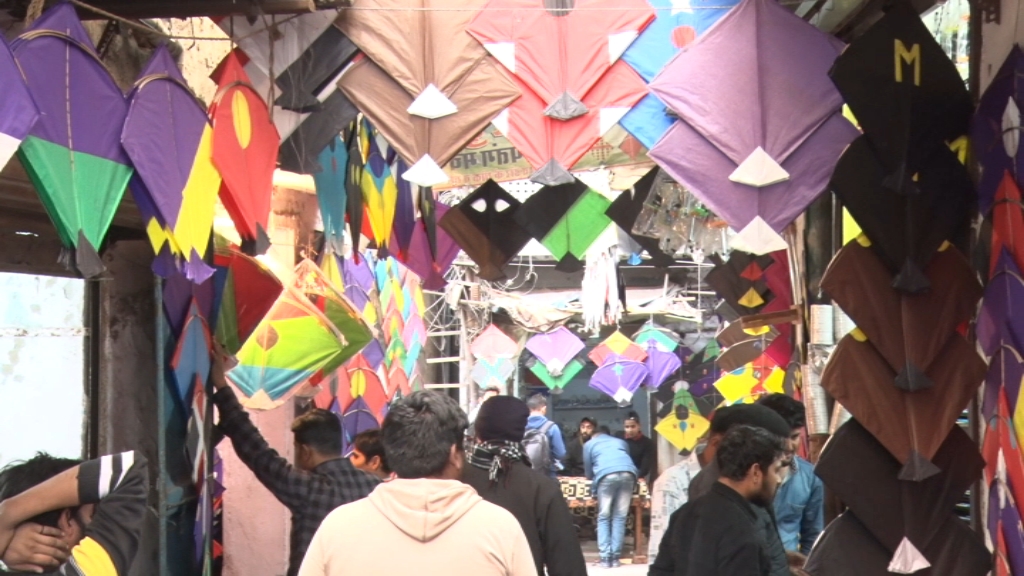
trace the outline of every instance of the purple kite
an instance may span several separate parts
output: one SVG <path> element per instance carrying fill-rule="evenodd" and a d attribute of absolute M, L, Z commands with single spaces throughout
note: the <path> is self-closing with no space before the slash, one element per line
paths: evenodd
<path fill-rule="evenodd" d="M 205 387 L 211 368 L 210 352 L 212 345 L 210 333 L 206 320 L 201 314 L 198 304 L 193 300 L 181 335 L 178 340 L 175 352 L 170 362 L 182 406 L 189 408 L 195 386 Z"/>
<path fill-rule="evenodd" d="M 121 144 L 120 137 L 128 106 L 123 94 L 99 58 L 88 34 L 69 1 L 50 9 L 12 44 L 11 50 L 19 64 L 30 92 L 40 112 L 39 120 L 22 143 L 18 153 L 67 251 L 61 260 L 88 278 L 98 275 L 105 269 L 98 252 L 133 173 L 133 168 Z"/>
<path fill-rule="evenodd" d="M 674 352 L 669 352 L 664 350 L 657 344 L 655 340 L 648 340 L 646 344 L 647 348 L 647 357 L 644 363 L 648 371 L 648 375 L 643 384 L 651 388 L 657 388 L 682 367 L 682 363 L 678 355 Z"/>
<path fill-rule="evenodd" d="M 360 433 L 370 430 L 379 429 L 379 423 L 376 417 L 363 397 L 357 397 L 349 406 L 341 417 L 343 440 L 343 456 L 347 457 L 354 447 L 353 442 L 355 437 Z"/>
<path fill-rule="evenodd" d="M 838 157 L 859 132 L 841 115 L 842 98 L 827 74 L 843 46 L 841 42 L 815 28 L 773 0 L 744 0 L 704 35 L 674 57 L 648 88 L 681 118 L 649 153 L 654 161 L 738 232 L 732 247 L 760 255 L 787 247 L 779 233 L 827 187 Z"/>
<path fill-rule="evenodd" d="M 648 376 L 648 369 L 643 363 L 619 357 L 612 357 L 603 365 L 596 370 L 590 381 L 590 387 L 609 395 L 622 406 L 627 406 L 631 403 L 633 394 L 640 386 Z"/>
<path fill-rule="evenodd" d="M 5 87 L 0 94 L 0 169 L 1 171 L 17 150 L 39 118 L 39 111 L 25 82 L 17 63 L 6 42 L 0 37 L 0 83 Z"/>
<path fill-rule="evenodd" d="M 166 47 L 160 46 L 143 71 L 130 96 L 130 106 L 120 139 L 139 176 L 132 181 L 132 190 L 138 202 L 143 201 L 156 209 L 156 222 L 146 222 L 147 230 L 166 228 L 166 242 L 175 256 L 186 262 L 182 267 L 189 280 L 201 282 L 210 277 L 214 270 L 203 261 L 208 250 L 218 192 L 222 180 L 211 162 L 211 143 L 212 131 L 206 112 L 193 95 Z M 151 230 L 150 236 L 156 249 L 158 242 Z"/>
<path fill-rule="evenodd" d="M 1019 311 L 1015 310 L 1016 306 L 1024 306 L 1024 279 L 1009 253 L 1004 248 L 998 260 L 996 269 L 986 288 L 983 301 L 977 317 L 976 332 L 977 341 L 986 356 L 992 356 L 1003 342 L 1018 347 L 1024 340 L 1024 327 L 1019 319 Z"/>
<path fill-rule="evenodd" d="M 560 376 L 566 367 L 585 347 L 584 342 L 569 330 L 563 326 L 551 332 L 536 334 L 527 341 L 526 347 L 547 369 L 551 376 Z"/>

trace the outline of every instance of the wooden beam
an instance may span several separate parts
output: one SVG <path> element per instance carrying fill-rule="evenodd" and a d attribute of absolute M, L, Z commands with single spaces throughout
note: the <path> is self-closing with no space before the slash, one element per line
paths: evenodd
<path fill-rule="evenodd" d="M 802 315 L 800 307 L 793 306 L 786 310 L 761 314 L 745 316 L 740 318 L 741 325 L 743 329 L 752 329 L 761 328 L 774 325 L 790 323 L 798 323 L 802 321 Z"/>

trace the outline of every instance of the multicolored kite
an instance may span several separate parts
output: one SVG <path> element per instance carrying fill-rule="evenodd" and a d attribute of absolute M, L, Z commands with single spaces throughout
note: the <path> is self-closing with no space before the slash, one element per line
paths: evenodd
<path fill-rule="evenodd" d="M 559 262 L 559 269 L 565 271 L 577 271 L 583 268 L 583 261 L 589 248 L 612 222 L 605 213 L 611 204 L 610 200 L 577 179 L 573 179 L 569 184 L 546 186 L 526 200 L 515 214 L 516 222 L 549 250 Z"/>
<path fill-rule="evenodd" d="M 160 46 L 142 72 L 129 98 L 130 105 L 121 138 L 125 150 L 135 167 L 139 178 L 133 181 L 132 191 L 139 203 L 141 196 L 156 209 L 156 217 L 145 224 L 157 255 L 167 254 L 184 263 L 181 267 L 190 280 L 202 282 L 215 271 L 203 261 L 208 252 L 217 196 L 222 179 L 211 161 L 212 144 L 212 129 L 206 114 L 193 94 L 166 47 Z"/>
<path fill-rule="evenodd" d="M 29 134 L 39 117 L 39 111 L 26 84 L 18 64 L 5 41 L 0 37 L 0 76 L 5 87 L 0 97 L 0 171 L 4 167 L 20 146 L 25 137 Z"/>
<path fill-rule="evenodd" d="M 97 55 L 91 40 L 70 3 L 62 3 L 48 10 L 12 43 L 11 50 L 23 73 L 25 82 L 41 115 L 21 144 L 18 154 L 68 252 L 62 259 L 87 278 L 100 274 L 104 268 L 98 252 L 134 171 L 121 143 L 121 131 L 129 108 L 123 94 Z"/>

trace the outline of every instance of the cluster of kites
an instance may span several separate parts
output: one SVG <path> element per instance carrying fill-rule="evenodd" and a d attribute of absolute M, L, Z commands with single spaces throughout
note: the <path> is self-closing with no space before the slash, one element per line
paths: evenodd
<path fill-rule="evenodd" d="M 807 564 L 810 573 L 846 574 L 917 573 L 983 575 L 992 570 L 991 556 L 980 536 L 954 514 L 955 504 L 981 476 L 985 465 L 977 446 L 956 423 L 985 376 L 986 365 L 964 335 L 983 291 L 966 257 L 951 244 L 965 232 L 974 192 L 966 167 L 951 147 L 969 131 L 972 102 L 960 75 L 910 5 L 898 4 L 845 50 L 832 67 L 831 77 L 864 132 L 844 151 L 829 185 L 863 231 L 838 252 L 820 283 L 822 288 L 858 326 L 841 339 L 823 371 L 821 384 L 854 418 L 836 430 L 817 463 L 816 472 L 849 509 L 825 529 Z M 1010 529 L 1018 535 L 1019 523 Z"/>
<path fill-rule="evenodd" d="M 991 362 L 985 379 L 982 409 L 986 424 L 983 449 L 986 464 L 983 478 L 988 491 L 987 529 L 991 544 L 996 552 L 996 575 L 1024 573 L 1024 534 L 1021 530 L 1021 512 L 1024 502 L 1024 455 L 1020 447 L 1024 435 L 1024 420 L 1018 410 L 1024 410 L 1019 401 L 1021 383 L 1024 378 L 1024 362 L 1020 350 L 1024 337 L 1015 308 L 1024 296 L 1024 280 L 1021 275 L 1024 265 L 1024 215 L 1020 187 L 1020 93 L 1019 75 L 1024 63 L 1024 54 L 1015 46 L 981 99 L 972 127 L 972 141 L 981 166 L 981 180 L 979 186 L 979 208 L 985 219 L 985 227 L 990 235 L 990 263 L 986 275 L 988 280 L 976 326 L 978 345 Z"/>

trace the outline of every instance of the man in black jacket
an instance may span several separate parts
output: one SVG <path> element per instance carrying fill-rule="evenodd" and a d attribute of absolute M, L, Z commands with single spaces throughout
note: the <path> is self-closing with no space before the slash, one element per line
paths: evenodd
<path fill-rule="evenodd" d="M 642 431 L 639 416 L 635 411 L 631 411 L 625 419 L 624 424 L 623 438 L 629 447 L 630 456 L 638 470 L 638 478 L 644 478 L 650 485 L 652 481 L 651 474 L 656 471 L 656 463 L 657 449 L 653 439 L 645 436 Z"/>
<path fill-rule="evenodd" d="M 578 432 L 569 442 L 566 447 L 567 454 L 564 464 L 563 470 L 559 472 L 559 475 L 569 477 L 584 477 L 583 450 L 584 444 L 588 441 L 595 431 L 598 423 L 593 419 L 589 417 L 584 417 L 580 422 Z"/>
<path fill-rule="evenodd" d="M 719 479 L 707 494 L 686 504 L 673 514 L 655 562 L 649 570 L 648 576 L 768 576 L 771 572 L 771 561 L 763 546 L 756 507 L 770 505 L 780 482 L 780 473 L 786 448 L 783 441 L 763 429 L 739 425 L 730 430 L 719 443 L 716 459 L 720 473 Z"/>
<path fill-rule="evenodd" d="M 568 507 L 563 498 L 558 482 L 531 468 L 521 444 L 530 410 L 523 401 L 511 396 L 495 396 L 482 404 L 477 416 L 475 430 L 477 443 L 463 470 L 462 481 L 475 488 L 483 499 L 504 508 L 513 514 L 519 522 L 529 542 L 539 576 L 553 576 L 586 576 L 587 569 Z"/>

